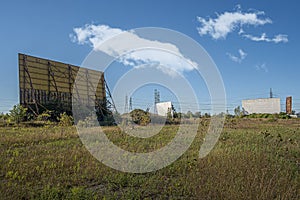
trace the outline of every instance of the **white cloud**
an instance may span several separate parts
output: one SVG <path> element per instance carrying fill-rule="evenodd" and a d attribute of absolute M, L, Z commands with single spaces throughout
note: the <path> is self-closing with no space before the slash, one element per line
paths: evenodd
<path fill-rule="evenodd" d="M 230 59 L 235 62 L 240 63 L 246 58 L 247 54 L 246 52 L 245 52 L 241 49 L 238 50 L 239 56 L 231 55 L 233 54 L 227 53 L 227 54 Z"/>
<path fill-rule="evenodd" d="M 246 25 L 251 25 L 255 26 L 267 24 L 272 22 L 270 19 L 261 17 L 265 14 L 262 12 L 243 12 L 239 10 L 238 11 L 232 12 L 225 12 L 219 15 L 214 19 L 212 18 L 208 18 L 207 20 L 201 17 L 197 17 L 197 19 L 201 24 L 201 26 L 197 28 L 198 32 L 201 36 L 204 35 L 209 34 L 212 38 L 217 39 L 221 39 L 221 38 L 225 39 L 228 34 L 238 29 L 241 31 L 243 26 Z"/>
<path fill-rule="evenodd" d="M 272 23 L 272 20 L 266 17 L 264 11 L 258 11 L 250 10 L 247 12 L 241 12 L 241 6 L 237 4 L 236 11 L 232 12 L 225 12 L 219 15 L 215 18 L 210 18 L 206 19 L 202 17 L 197 17 L 198 22 L 200 22 L 201 26 L 197 28 L 198 32 L 201 36 L 206 35 L 210 35 L 214 39 L 226 39 L 227 35 L 237 30 L 238 35 L 253 41 L 259 41 L 279 43 L 282 42 L 288 42 L 288 36 L 283 34 L 279 34 L 271 38 L 266 37 L 266 34 L 264 33 L 259 37 L 254 36 L 246 33 L 243 27 L 255 26 L 254 27 Z"/>
<path fill-rule="evenodd" d="M 185 57 L 175 45 L 170 43 L 166 43 L 142 38 L 133 32 L 126 31 L 116 28 L 112 28 L 106 25 L 98 25 L 88 24 L 83 27 L 75 28 L 73 30 L 75 34 L 70 35 L 72 41 L 81 44 L 90 44 L 95 51 L 101 51 L 106 53 L 109 55 L 119 57 L 118 61 L 127 66 L 138 68 L 148 66 L 155 67 L 158 69 L 171 76 L 176 76 L 177 73 L 181 73 L 185 71 L 192 71 L 198 64 Z M 116 40 L 112 38 L 117 35 L 119 35 Z M 128 49 L 132 49 L 135 51 L 128 52 Z M 111 39 L 109 43 L 104 42 L 109 39 Z"/>
<path fill-rule="evenodd" d="M 259 37 L 248 34 L 245 34 L 242 36 L 253 41 L 261 42 L 259 41 L 270 42 L 278 43 L 282 42 L 284 43 L 288 42 L 288 37 L 287 35 L 279 34 L 275 36 L 272 38 L 268 38 L 266 34 L 267 33 L 264 33 Z"/>
<path fill-rule="evenodd" d="M 73 30 L 75 34 L 70 34 L 70 36 L 73 42 L 77 42 L 80 44 L 84 44 L 89 43 L 94 47 L 103 42 L 123 32 L 121 29 L 115 28 L 110 28 L 110 27 L 106 25 L 101 25 L 87 24 L 83 27 L 75 28 Z"/>
<path fill-rule="evenodd" d="M 268 69 L 265 63 L 261 64 L 258 64 L 255 66 L 256 70 L 261 71 L 259 70 L 266 72 L 267 74 L 268 70 Z"/>

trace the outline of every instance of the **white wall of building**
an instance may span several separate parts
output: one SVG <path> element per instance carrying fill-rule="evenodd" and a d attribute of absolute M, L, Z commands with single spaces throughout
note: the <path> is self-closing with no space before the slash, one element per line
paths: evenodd
<path fill-rule="evenodd" d="M 260 99 L 256 99 L 246 100 L 242 100 L 242 106 L 244 109 L 248 114 L 257 113 L 268 113 L 270 114 L 279 113 L 281 112 L 280 103 L 280 98 L 264 98 Z"/>
<path fill-rule="evenodd" d="M 163 116 L 167 116 L 168 111 L 169 107 L 171 110 L 172 106 L 172 103 L 170 102 L 160 102 L 162 103 L 157 103 L 156 106 L 156 110 L 158 115 Z"/>

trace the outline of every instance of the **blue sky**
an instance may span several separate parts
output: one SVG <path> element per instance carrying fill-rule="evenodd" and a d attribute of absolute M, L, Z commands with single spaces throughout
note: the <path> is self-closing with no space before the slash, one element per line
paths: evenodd
<path fill-rule="evenodd" d="M 204 47 L 216 64 L 222 76 L 226 91 L 229 111 L 241 104 L 241 99 L 267 97 L 271 87 L 276 98 L 280 97 L 283 104 L 286 96 L 293 95 L 294 103 L 294 110 L 300 112 L 299 68 L 300 32 L 298 19 L 300 18 L 297 1 L 263 1 L 259 0 L 247 1 L 218 1 L 214 0 L 198 1 L 155 1 L 148 1 L 103 1 L 13 1 L 1 2 L 0 11 L 1 34 L 0 56 L 0 67 L 2 72 L 0 76 L 0 112 L 7 112 L 14 104 L 18 103 L 18 72 L 17 53 L 24 53 L 69 63 L 79 66 L 92 48 L 90 44 L 80 45 L 71 39 L 69 34 L 74 34 L 74 28 L 83 28 L 87 25 L 104 25 L 122 30 L 127 30 L 142 27 L 161 27 L 175 30 L 187 35 Z M 204 32 L 205 24 L 199 22 L 199 17 L 205 22 L 219 19 L 226 13 L 238 13 L 242 13 L 244 18 L 247 14 L 256 13 L 259 21 L 253 22 L 235 15 L 235 29 L 228 31 L 217 31 L 217 25 L 213 23 L 208 25 L 207 28 L 213 28 L 213 32 Z M 218 32 L 226 36 L 218 36 Z"/>

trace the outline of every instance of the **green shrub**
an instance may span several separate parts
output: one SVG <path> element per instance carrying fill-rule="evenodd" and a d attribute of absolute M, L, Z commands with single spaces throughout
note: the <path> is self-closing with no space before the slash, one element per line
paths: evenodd
<path fill-rule="evenodd" d="M 136 109 L 130 112 L 130 116 L 132 117 L 132 121 L 137 124 L 140 125 L 144 126 L 150 123 L 151 120 L 150 115 L 149 113 L 141 109 Z"/>
<path fill-rule="evenodd" d="M 279 112 L 278 118 L 281 119 L 287 119 L 292 118 L 290 116 L 285 113 L 281 112 L 280 114 Z"/>
<path fill-rule="evenodd" d="M 36 119 L 38 121 L 42 121 L 46 122 L 50 120 L 51 118 L 52 111 L 46 110 L 48 111 L 44 111 L 43 113 L 38 115 Z"/>
<path fill-rule="evenodd" d="M 259 118 L 274 119 L 288 119 L 291 117 L 289 116 L 285 113 L 282 112 L 278 114 L 276 112 L 276 114 L 260 113 L 253 113 L 244 117 L 248 118 Z"/>
<path fill-rule="evenodd" d="M 74 122 L 74 121 L 73 117 L 68 115 L 64 112 L 63 114 L 62 112 L 58 118 L 59 123 L 57 124 L 60 126 L 72 126 Z"/>

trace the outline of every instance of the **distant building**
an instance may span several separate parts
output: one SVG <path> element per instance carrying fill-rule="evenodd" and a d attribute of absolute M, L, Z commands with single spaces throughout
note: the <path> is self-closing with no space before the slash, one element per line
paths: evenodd
<path fill-rule="evenodd" d="M 155 107 L 156 105 L 156 109 L 157 113 L 159 116 L 167 116 L 168 111 L 170 110 L 172 114 L 172 104 L 169 100 L 169 102 L 164 102 L 156 103 Z"/>
<path fill-rule="evenodd" d="M 280 98 L 260 98 L 258 99 L 242 100 L 242 106 L 246 113 L 246 114 L 259 113 L 265 113 L 272 114 L 279 113 L 281 112 L 280 105 Z"/>

